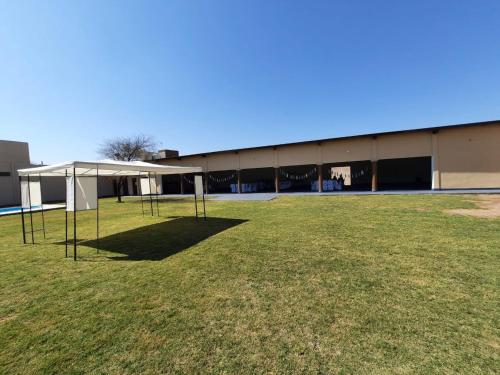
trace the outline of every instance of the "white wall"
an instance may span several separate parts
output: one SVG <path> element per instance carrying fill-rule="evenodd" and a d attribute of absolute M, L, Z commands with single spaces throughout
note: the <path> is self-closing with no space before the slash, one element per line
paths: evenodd
<path fill-rule="evenodd" d="M 0 141 L 0 172 L 10 174 L 7 176 L 0 176 L 0 206 L 20 205 L 20 194 L 17 169 L 30 167 L 28 144 L 24 142 L 6 141 Z"/>
<path fill-rule="evenodd" d="M 28 143 L 24 142 L 8 141 L 0 141 L 0 172 L 6 173 L 10 176 L 0 176 L 0 206 L 14 206 L 20 204 L 20 199 L 19 180 L 17 172 L 18 169 L 33 167 L 30 162 Z M 66 191 L 64 177 L 42 177 L 42 197 L 44 203 L 65 201 L 65 195 Z M 99 179 L 99 196 L 113 196 L 113 183 L 112 178 L 103 177 Z"/>

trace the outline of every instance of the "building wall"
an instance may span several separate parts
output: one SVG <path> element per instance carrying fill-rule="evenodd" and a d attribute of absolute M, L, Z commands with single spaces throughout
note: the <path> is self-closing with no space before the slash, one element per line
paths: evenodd
<path fill-rule="evenodd" d="M 0 172 L 9 172 L 10 176 L 0 176 L 0 206 L 14 206 L 20 204 L 19 178 L 17 172 L 18 169 L 36 167 L 30 163 L 29 150 L 29 146 L 27 142 L 5 141 L 0 141 Z M 65 181 L 63 177 L 43 177 L 41 186 L 43 203 L 56 202 L 65 201 L 66 189 Z M 104 177 L 99 180 L 99 192 L 101 197 L 113 195 L 113 179 Z"/>
<path fill-rule="evenodd" d="M 316 144 L 306 144 L 302 145 L 298 145 L 280 146 L 277 150 L 277 159 L 278 161 L 277 166 L 289 166 L 309 164 L 317 164 L 321 161 L 320 150 L 320 146 Z"/>
<path fill-rule="evenodd" d="M 206 162 L 206 166 L 205 169 L 210 171 L 234 170 L 239 169 L 239 154 L 232 152 L 228 153 L 222 154 L 215 154 L 208 157 L 204 158 Z"/>
<path fill-rule="evenodd" d="M 334 163 L 348 161 L 372 160 L 372 149 L 374 140 L 370 137 L 363 137 L 354 139 L 342 140 L 323 142 L 321 145 L 321 154 L 323 163 Z"/>
<path fill-rule="evenodd" d="M 412 133 L 406 133 L 387 135 L 377 137 L 376 142 L 376 158 L 373 160 L 402 158 L 432 156 L 432 132 L 414 132 Z"/>
<path fill-rule="evenodd" d="M 337 163 L 359 161 L 374 161 L 388 159 L 432 157 L 432 174 L 433 188 L 438 189 L 473 188 L 500 188 L 500 122 L 492 124 L 440 129 L 436 131 L 430 130 L 371 136 L 365 136 L 342 139 L 261 148 L 190 156 L 161 160 L 161 164 L 192 166 L 201 166 L 206 172 L 234 170 L 316 164 Z"/>
<path fill-rule="evenodd" d="M 437 145 L 439 158 L 437 164 L 437 168 L 440 173 L 441 188 L 445 189 L 468 188 L 500 188 L 500 123 L 495 125 L 440 130 L 437 134 Z"/>
<path fill-rule="evenodd" d="M 277 161 L 276 157 L 277 153 L 273 148 L 264 148 L 266 149 L 254 150 L 243 150 L 239 152 L 240 164 L 240 169 L 251 169 L 260 168 L 273 167 L 277 166 Z"/>
<path fill-rule="evenodd" d="M 28 144 L 24 142 L 6 141 L 0 141 L 0 172 L 6 173 L 10 176 L 0 176 L 0 206 L 6 206 L 15 205 L 20 203 L 20 196 L 17 169 L 30 167 L 29 152 Z"/>

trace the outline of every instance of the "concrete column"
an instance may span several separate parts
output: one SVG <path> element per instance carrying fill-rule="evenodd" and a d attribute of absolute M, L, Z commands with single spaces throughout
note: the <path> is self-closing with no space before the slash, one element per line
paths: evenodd
<path fill-rule="evenodd" d="M 279 168 L 274 168 L 275 176 L 275 192 L 278 193 L 279 193 L 280 178 L 279 175 Z"/>
<path fill-rule="evenodd" d="M 242 193 L 241 184 L 241 177 L 240 170 L 237 170 L 237 191 L 240 195 Z"/>
<path fill-rule="evenodd" d="M 439 152 L 438 135 L 438 131 L 433 131 L 432 136 L 432 156 L 431 160 L 432 166 L 432 190 L 437 190 L 441 189 L 441 177 L 439 165 Z"/>
<path fill-rule="evenodd" d="M 323 192 L 323 174 L 322 165 L 317 165 L 318 177 L 318 192 Z"/>
<path fill-rule="evenodd" d="M 372 191 L 374 192 L 378 190 L 378 165 L 376 159 L 375 161 L 371 161 L 372 179 L 371 178 Z"/>
<path fill-rule="evenodd" d="M 209 193 L 208 188 L 209 184 L 208 186 L 208 172 L 205 172 L 204 177 L 205 193 L 206 194 L 208 194 Z"/>
<path fill-rule="evenodd" d="M 180 194 L 184 194 L 184 176 L 182 173 L 180 176 Z"/>

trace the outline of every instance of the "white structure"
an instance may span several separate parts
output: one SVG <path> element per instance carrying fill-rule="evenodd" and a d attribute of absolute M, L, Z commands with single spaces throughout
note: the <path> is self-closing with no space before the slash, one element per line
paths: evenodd
<path fill-rule="evenodd" d="M 141 161 L 130 162 L 109 160 L 101 160 L 99 161 L 73 161 L 52 165 L 18 170 L 20 181 L 23 206 L 22 217 L 23 240 L 26 244 L 26 234 L 24 222 L 24 207 L 30 208 L 31 233 L 32 243 L 34 243 L 33 230 L 33 220 L 31 208 L 34 204 L 32 191 L 40 190 L 40 179 L 47 177 L 64 177 L 66 181 L 66 257 L 68 244 L 68 228 L 67 211 L 73 211 L 73 235 L 74 259 L 76 260 L 77 233 L 76 217 L 78 211 L 91 210 L 96 209 L 97 229 L 97 239 L 99 239 L 99 205 L 98 198 L 99 194 L 98 177 L 105 176 L 111 177 L 130 176 L 137 176 L 141 181 L 146 180 L 145 188 L 149 191 L 145 194 L 157 194 L 158 188 L 158 176 L 171 174 L 200 173 L 204 170 L 200 167 L 184 167 L 153 164 Z M 41 194 L 36 194 L 36 202 L 43 206 Z M 150 188 L 154 186 L 155 192 Z M 34 181 L 38 181 L 37 185 Z"/>
<path fill-rule="evenodd" d="M 30 209 L 33 207 L 41 206 L 42 202 L 41 183 L 40 178 L 32 178 L 28 180 L 23 180 L 20 182 L 21 190 L 21 206 L 24 208 Z"/>
<path fill-rule="evenodd" d="M 24 142 L 10 141 L 0 140 L 0 207 L 5 206 L 17 206 L 22 204 L 21 199 L 19 180 L 17 170 L 23 168 L 36 167 L 30 161 L 29 147 L 28 143 Z M 41 194 L 43 194 L 43 201 L 50 202 L 63 201 L 65 198 L 65 189 L 64 178 L 53 178 L 51 179 L 42 179 L 40 186 Z M 101 196 L 109 196 L 113 195 L 113 181 L 110 179 L 101 179 L 99 189 Z"/>
<path fill-rule="evenodd" d="M 7 206 L 18 205 L 20 202 L 20 195 L 17 169 L 30 167 L 29 147 L 27 142 L 21 142 L 0 140 L 0 206 Z"/>
<path fill-rule="evenodd" d="M 66 211 L 80 211 L 97 209 L 98 203 L 98 193 L 97 176 L 71 176 L 66 178 Z"/>
<path fill-rule="evenodd" d="M 153 178 L 147 178 L 145 177 L 141 178 L 140 183 L 141 195 L 152 195 L 152 194 L 156 195 L 161 194 L 162 190 L 162 183 L 161 176 L 156 176 Z"/>

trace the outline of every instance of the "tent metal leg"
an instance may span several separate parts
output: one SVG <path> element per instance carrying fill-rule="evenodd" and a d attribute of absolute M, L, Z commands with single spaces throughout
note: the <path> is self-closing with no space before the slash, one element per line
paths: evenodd
<path fill-rule="evenodd" d="M 65 209 L 65 256 L 67 259 L 68 255 L 68 213 L 66 207 Z"/>
<path fill-rule="evenodd" d="M 46 239 L 46 235 L 45 224 L 44 215 L 43 202 L 42 204 L 41 214 L 42 218 L 42 226 L 44 239 Z"/>
<path fill-rule="evenodd" d="M 76 169 L 77 168 L 73 167 L 73 210 L 74 208 L 73 215 L 73 236 L 74 240 L 73 243 L 74 261 L 78 260 L 77 259 L 77 224 L 76 219 L 77 221 L 76 215 L 77 217 L 76 209 L 77 211 L 76 202 L 76 183 L 77 185 L 76 176 Z"/>
<path fill-rule="evenodd" d="M 196 189 L 194 193 L 195 209 L 195 213 L 196 221 L 198 221 L 198 207 L 197 198 Z"/>
<path fill-rule="evenodd" d="M 65 216 L 65 256 L 67 259 L 68 255 L 68 223 L 67 198 L 66 199 Z M 67 189 L 67 169 L 65 172 L 66 187 L 66 191 Z M 66 193 L 66 197 L 67 197 L 67 192 Z"/>
<path fill-rule="evenodd" d="M 30 219 L 31 233 L 32 244 L 34 244 L 34 237 L 33 218 L 33 213 L 31 201 L 30 184 L 30 177 L 29 173 L 27 177 L 28 185 L 28 194 Z"/>
<path fill-rule="evenodd" d="M 205 194 L 202 195 L 203 205 L 203 209 L 204 221 L 206 221 L 206 216 L 205 201 Z"/>
<path fill-rule="evenodd" d="M 43 238 L 44 240 L 48 238 L 46 236 L 45 233 L 45 217 L 43 213 L 43 202 L 42 204 L 42 222 Z"/>
<path fill-rule="evenodd" d="M 22 193 L 21 188 L 22 190 L 21 176 L 19 176 L 19 187 L 20 191 L 21 209 L 21 219 L 22 229 L 23 243 L 26 244 L 26 232 L 24 214 L 24 209 L 22 199 Z"/>
<path fill-rule="evenodd" d="M 158 218 L 160 216 L 159 209 L 159 197 L 158 188 L 157 179 L 157 175 L 155 172 L 155 186 L 156 198 L 157 214 Z"/>
<path fill-rule="evenodd" d="M 97 244 L 97 253 L 99 253 L 99 193 L 98 189 L 99 183 L 98 185 L 99 171 L 99 165 L 97 165 L 96 170 L 96 196 L 97 194 L 96 201 L 96 224 Z"/>
<path fill-rule="evenodd" d="M 74 240 L 73 244 L 74 260 L 75 262 L 77 259 L 77 240 L 76 235 L 77 231 L 76 220 L 76 211 L 75 209 L 73 216 L 73 236 Z"/>
<path fill-rule="evenodd" d="M 151 216 L 153 216 L 153 204 L 151 188 L 151 181 L 150 172 L 148 172 L 148 176 L 149 190 L 150 204 Z"/>
<path fill-rule="evenodd" d="M 45 222 L 44 215 L 43 196 L 42 187 L 42 178 L 40 174 L 39 176 L 40 187 L 41 199 L 41 212 L 42 222 L 43 236 L 45 240 L 46 238 Z"/>
<path fill-rule="evenodd" d="M 25 208 L 21 207 L 21 217 L 22 227 L 23 243 L 26 244 L 26 233 L 25 226 L 24 213 L 24 209 Z"/>

